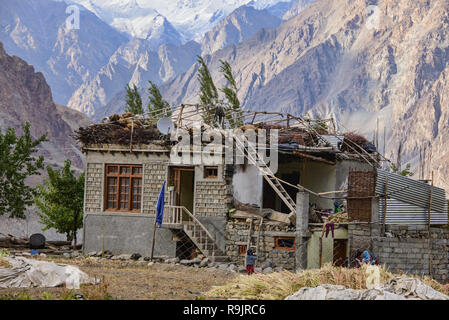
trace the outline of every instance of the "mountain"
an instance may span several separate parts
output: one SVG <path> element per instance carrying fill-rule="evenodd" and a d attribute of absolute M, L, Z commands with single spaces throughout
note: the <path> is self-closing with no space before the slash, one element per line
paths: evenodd
<path fill-rule="evenodd" d="M 242 42 L 250 37 L 263 28 L 274 28 L 281 23 L 281 19 L 271 15 L 266 10 L 258 10 L 248 6 L 242 6 L 234 11 L 204 36 L 201 47 L 196 42 L 191 41 L 182 46 L 162 45 L 157 52 L 153 52 L 151 48 L 146 41 L 139 39 L 132 40 L 126 45 L 118 49 L 111 59 L 107 66 L 101 69 L 95 78 L 88 80 L 78 89 L 70 100 L 68 106 L 85 113 L 97 120 L 114 113 L 124 112 L 125 104 L 125 94 L 124 90 L 126 83 L 130 82 L 141 88 L 145 102 L 146 95 L 144 91 L 148 86 L 147 80 L 160 84 L 167 82 L 187 70 L 196 63 L 196 55 L 204 55 L 212 53 L 224 47 Z"/>
<path fill-rule="evenodd" d="M 224 85 L 225 81 L 219 73 L 219 59 L 229 61 L 235 73 L 239 96 L 245 108 L 256 110 L 274 110 L 298 115 L 309 114 L 323 118 L 336 117 L 344 130 L 355 130 L 372 138 L 378 120 L 380 136 L 379 149 L 395 161 L 398 148 L 402 144 L 402 163 L 411 162 L 416 170 L 419 152 L 422 146 L 428 146 L 426 169 L 425 178 L 429 177 L 431 168 L 435 169 L 436 181 L 449 188 L 449 182 L 443 182 L 449 172 L 447 139 L 449 134 L 449 112 L 447 108 L 449 79 L 449 3 L 445 0 L 414 1 L 410 0 L 378 0 L 376 6 L 369 8 L 363 0 L 317 0 L 273 30 L 263 29 L 242 43 L 226 47 L 207 57 L 206 61 L 218 86 Z M 163 95 L 173 104 L 198 102 L 199 87 L 196 77 L 197 66 L 193 65 L 188 71 L 162 86 Z M 382 141 L 383 127 L 386 133 L 385 146 Z"/>
<path fill-rule="evenodd" d="M 240 43 L 247 39 L 263 28 L 274 28 L 280 25 L 281 21 L 282 20 L 272 15 L 267 10 L 258 10 L 250 6 L 243 6 L 236 9 L 218 24 L 210 31 L 206 33 L 202 41 L 202 55 L 208 54 L 212 53 L 229 45 Z"/>
<path fill-rule="evenodd" d="M 284 12 L 282 17 L 285 21 L 291 18 L 296 16 L 302 11 L 310 4 L 317 0 L 294 0 L 290 7 L 286 10 Z"/>
<path fill-rule="evenodd" d="M 224 1 L 206 0 L 175 0 L 171 1 L 163 0 L 74 0 L 73 2 L 78 3 L 91 10 L 110 24 L 136 37 L 132 30 L 140 28 L 144 21 L 137 18 L 147 16 L 151 17 L 151 11 L 155 11 L 166 18 L 182 36 L 185 41 L 193 40 L 200 41 L 204 34 L 211 29 L 234 10 L 239 7 L 249 3 L 257 9 L 263 9 L 273 7 L 279 3 L 290 3 L 290 0 L 228 0 Z M 142 8 L 136 11 L 135 7 Z M 280 8 L 273 10 L 278 12 Z"/>
<path fill-rule="evenodd" d="M 4 44 L 5 49 L 11 54 L 17 55 L 31 64 L 39 71 L 44 74 L 53 91 L 53 97 L 56 102 L 65 105 L 74 91 L 90 76 L 95 73 L 106 64 L 109 58 L 120 45 L 127 41 L 126 37 L 102 21 L 92 13 L 86 10 L 80 10 L 80 29 L 69 30 L 66 25 L 66 19 L 70 16 L 66 13 L 67 5 L 63 2 L 56 2 L 48 0 L 2 0 L 0 12 L 0 39 Z"/>
<path fill-rule="evenodd" d="M 56 106 L 52 99 L 51 90 L 41 72 L 36 73 L 33 67 L 18 57 L 7 55 L 0 41 L 0 127 L 3 133 L 9 127 L 16 128 L 17 132 L 21 131 L 22 124 L 28 121 L 31 125 L 31 134 L 36 138 L 48 132 L 48 142 L 44 142 L 39 148 L 39 154 L 44 155 L 46 164 L 62 166 L 66 159 L 70 159 L 74 167 L 80 170 L 84 168 L 83 162 L 84 158 L 77 143 L 72 137 L 75 128 L 92 123 L 83 114 L 62 106 Z"/>
<path fill-rule="evenodd" d="M 155 9 L 151 8 L 144 8 L 140 6 L 136 0 L 130 0 L 126 1 L 120 0 L 80 0 L 75 2 L 83 6 L 92 12 L 98 17 L 111 26 L 118 30 L 127 34 L 133 38 L 145 39 L 149 41 L 152 49 L 157 50 L 161 44 L 168 44 L 181 45 L 183 40 L 181 35 L 169 21 Z"/>
<path fill-rule="evenodd" d="M 134 84 L 139 87 L 148 87 L 148 80 L 160 85 L 163 81 L 168 81 L 177 75 L 187 70 L 196 59 L 196 55 L 200 54 L 200 45 L 193 40 L 181 46 L 169 45 L 162 45 L 157 51 L 153 51 L 149 42 L 144 39 L 134 39 L 126 44 L 121 46 L 111 57 L 106 65 L 93 77 L 87 80 L 75 91 L 68 104 L 68 107 L 78 110 L 97 120 L 109 114 L 104 108 L 111 99 L 118 93 L 124 90 L 127 83 Z"/>

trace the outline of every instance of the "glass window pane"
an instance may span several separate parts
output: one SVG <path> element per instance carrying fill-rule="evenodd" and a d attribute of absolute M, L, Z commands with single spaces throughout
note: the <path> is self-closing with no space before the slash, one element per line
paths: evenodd
<path fill-rule="evenodd" d="M 120 174 L 129 174 L 130 172 L 130 167 L 128 166 L 123 166 L 121 167 L 120 168 Z"/>
<path fill-rule="evenodd" d="M 133 173 L 134 175 L 138 174 L 142 174 L 142 167 L 133 167 Z"/>
<path fill-rule="evenodd" d="M 112 173 L 117 173 L 117 166 L 108 166 L 108 168 L 107 172 L 111 174 Z"/>

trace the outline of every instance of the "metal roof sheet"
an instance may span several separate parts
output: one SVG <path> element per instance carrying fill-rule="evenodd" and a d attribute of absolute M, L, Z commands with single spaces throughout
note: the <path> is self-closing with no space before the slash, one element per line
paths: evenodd
<path fill-rule="evenodd" d="M 376 190 L 376 194 L 385 195 L 386 178 L 388 175 L 388 194 L 389 198 L 397 200 L 423 208 L 429 208 L 430 196 L 432 186 L 426 183 L 412 179 L 408 177 L 380 169 L 377 169 Z M 431 210 L 440 213 L 445 213 L 447 216 L 448 206 L 444 189 L 433 186 Z"/>

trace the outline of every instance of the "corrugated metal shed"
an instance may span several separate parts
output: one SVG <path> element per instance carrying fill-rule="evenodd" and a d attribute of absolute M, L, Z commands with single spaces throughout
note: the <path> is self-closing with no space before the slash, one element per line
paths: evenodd
<path fill-rule="evenodd" d="M 333 147 L 337 150 L 341 150 L 339 146 L 343 144 L 344 136 L 342 135 L 321 135 L 322 138 L 326 141 Z"/>
<path fill-rule="evenodd" d="M 427 224 L 429 203 L 430 203 L 430 194 L 432 186 L 426 183 L 422 182 L 397 174 L 378 169 L 376 183 L 376 193 L 382 196 L 385 195 L 386 178 L 388 175 L 388 192 L 386 224 Z M 444 189 L 433 186 L 432 194 L 431 215 L 431 224 L 448 224 L 448 204 L 446 198 Z M 381 219 L 383 222 L 384 202 L 384 197 L 379 198 L 379 208 Z"/>
<path fill-rule="evenodd" d="M 419 225 L 423 224 L 427 225 L 428 221 L 428 208 L 425 208 L 406 203 L 395 199 L 387 199 L 387 209 L 386 224 Z M 431 211 L 431 224 L 435 225 L 448 224 L 448 217 L 447 212 L 443 213 Z M 384 198 L 381 198 L 379 202 L 380 221 L 383 221 L 384 207 Z"/>

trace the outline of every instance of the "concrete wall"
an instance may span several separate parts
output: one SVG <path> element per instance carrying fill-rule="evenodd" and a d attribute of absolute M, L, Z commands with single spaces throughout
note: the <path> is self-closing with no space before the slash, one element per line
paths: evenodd
<path fill-rule="evenodd" d="M 149 215 L 137 214 L 113 213 L 102 213 L 100 214 L 88 214 L 84 216 L 85 228 L 84 252 L 101 251 L 103 235 L 104 233 L 104 249 L 110 251 L 114 254 L 131 253 L 139 253 L 143 256 L 149 257 L 151 255 L 154 221 L 154 217 Z M 163 228 L 157 228 L 156 233 L 155 249 L 154 256 L 162 256 L 175 257 L 176 251 L 176 243 L 173 239 L 173 234 L 171 230 Z"/>
<path fill-rule="evenodd" d="M 330 230 L 327 238 L 324 234 L 322 241 L 322 247 L 321 264 L 322 266 L 327 263 L 333 263 L 334 247 L 334 239 L 344 239 L 348 239 L 348 232 L 347 228 L 341 227 L 335 227 L 334 232 L 334 238 L 333 238 Z M 322 230 L 314 230 L 310 239 L 307 245 L 308 254 L 307 255 L 307 268 L 309 269 L 320 268 L 320 242 L 319 240 L 321 236 Z"/>

